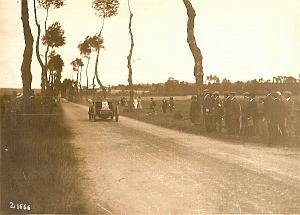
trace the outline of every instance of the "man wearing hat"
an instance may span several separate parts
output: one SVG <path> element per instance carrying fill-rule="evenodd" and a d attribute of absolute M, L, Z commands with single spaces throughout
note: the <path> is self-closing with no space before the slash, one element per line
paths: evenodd
<path fill-rule="evenodd" d="M 295 123 L 294 106 L 294 102 L 291 97 L 292 93 L 289 91 L 285 91 L 283 101 L 285 105 L 285 112 L 286 110 L 285 119 L 285 125 L 288 138 L 289 137 L 293 137 L 295 134 L 295 129 L 294 125 Z"/>
<path fill-rule="evenodd" d="M 165 113 L 167 112 L 168 104 L 167 100 L 164 98 L 163 97 L 162 106 L 161 104 L 162 112 Z"/>
<path fill-rule="evenodd" d="M 156 104 L 153 98 L 150 98 L 150 106 L 149 104 L 150 109 L 150 113 L 155 113 L 155 110 Z"/>
<path fill-rule="evenodd" d="M 191 99 L 190 112 L 190 119 L 192 123 L 196 124 L 198 122 L 199 118 L 199 111 L 200 111 L 198 102 L 197 101 L 197 97 L 193 95 Z"/>
<path fill-rule="evenodd" d="M 250 96 L 249 92 L 244 92 L 243 94 L 243 98 L 241 102 L 241 134 L 243 135 L 247 135 L 248 133 L 248 119 L 247 121 L 248 115 L 247 117 L 248 113 L 247 112 L 250 99 L 249 94 Z"/>
<path fill-rule="evenodd" d="M 172 97 L 171 96 L 168 103 L 169 111 L 171 112 L 174 111 L 172 110 L 176 108 L 175 107 L 174 98 Z"/>
<path fill-rule="evenodd" d="M 248 135 L 253 136 L 255 135 L 257 122 L 258 110 L 257 102 L 255 98 L 255 94 L 254 93 L 250 93 L 249 96 L 250 99 L 249 102 L 247 109 L 247 115 L 248 131 Z"/>
<path fill-rule="evenodd" d="M 231 98 L 229 94 L 229 92 L 225 91 L 224 94 L 223 106 L 224 108 L 224 115 L 225 127 L 227 130 L 227 132 L 229 132 L 230 122 L 230 102 Z"/>
<path fill-rule="evenodd" d="M 219 97 L 219 92 L 217 91 L 216 90 L 213 94 L 213 106 L 212 110 L 213 114 L 213 131 L 217 131 L 216 130 L 220 133 L 222 132 L 222 120 L 224 112 L 222 103 L 220 98 Z"/>
<path fill-rule="evenodd" d="M 268 137 L 270 137 L 271 133 L 271 113 L 272 106 L 274 99 L 274 93 L 273 95 L 271 89 L 267 88 L 266 87 L 265 92 L 266 96 L 264 100 L 263 114 L 267 123 L 268 129 L 268 133 L 265 135 Z"/>
<path fill-rule="evenodd" d="M 213 127 L 213 118 L 212 114 L 213 100 L 212 96 L 209 90 L 205 89 L 207 90 L 204 90 L 204 94 L 203 109 L 204 120 L 206 129 L 207 132 L 211 132 Z"/>
<path fill-rule="evenodd" d="M 272 94 L 274 98 L 272 105 L 270 109 L 270 121 L 271 125 L 270 138 L 270 143 L 274 143 L 280 141 L 286 136 L 285 123 L 285 107 L 284 102 L 283 102 L 281 93 L 279 91 Z"/>
<path fill-rule="evenodd" d="M 240 129 L 240 106 L 239 102 L 236 97 L 236 92 L 232 92 L 230 93 L 231 99 L 230 104 L 231 102 L 230 109 L 230 134 L 237 135 L 239 135 Z"/>

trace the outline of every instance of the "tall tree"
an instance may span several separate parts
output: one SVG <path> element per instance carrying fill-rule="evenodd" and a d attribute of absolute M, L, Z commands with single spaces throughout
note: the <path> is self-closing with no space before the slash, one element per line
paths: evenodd
<path fill-rule="evenodd" d="M 79 78 L 79 86 L 81 91 L 81 87 L 82 73 L 82 69 L 84 65 L 84 64 L 82 60 L 83 59 L 78 58 L 78 65 L 80 69 Z"/>
<path fill-rule="evenodd" d="M 197 89 L 197 94 L 199 94 L 203 85 L 203 69 L 202 60 L 203 60 L 202 56 L 201 51 L 197 45 L 196 40 L 194 34 L 194 22 L 196 15 L 196 13 L 190 0 L 183 0 L 183 2 L 186 8 L 188 17 L 187 26 L 187 41 L 189 45 L 191 51 L 194 58 L 195 65 L 194 66 L 194 73 Z"/>
<path fill-rule="evenodd" d="M 64 31 L 61 26 L 59 22 L 55 22 L 51 26 L 50 25 L 46 31 L 45 35 L 43 35 L 42 40 L 43 45 L 46 46 L 45 59 L 45 67 L 43 75 L 45 83 L 44 83 L 46 86 L 47 78 L 48 53 L 51 47 L 51 51 L 54 51 L 54 48 L 57 48 L 64 45 L 65 44 L 65 40 Z"/>
<path fill-rule="evenodd" d="M 119 6 L 119 0 L 94 0 L 93 3 L 92 7 L 96 10 L 97 14 L 101 19 L 102 17 L 102 22 L 99 34 L 99 38 L 101 38 L 101 37 L 105 22 L 105 19 L 109 18 L 113 16 L 117 15 Z M 106 90 L 104 86 L 101 82 L 99 78 L 98 69 L 98 65 L 100 49 L 101 47 L 95 52 L 97 53 L 96 57 L 95 66 L 95 77 L 97 81 L 100 86 L 104 97 L 106 97 Z"/>
<path fill-rule="evenodd" d="M 29 22 L 28 4 L 28 0 L 22 0 L 21 3 L 21 17 L 23 29 L 25 45 L 25 47 L 23 55 L 23 59 L 21 67 L 22 75 L 23 89 L 23 93 L 25 97 L 29 96 L 31 88 L 32 79 L 31 68 L 32 57 L 33 51 L 33 38 Z"/>
<path fill-rule="evenodd" d="M 48 50 L 46 50 L 45 57 L 45 61 L 43 62 L 41 58 L 40 51 L 40 45 L 39 47 L 40 42 L 41 30 L 41 26 L 38 20 L 37 9 L 36 4 L 36 0 L 34 0 L 34 6 L 35 22 L 37 27 L 37 31 L 36 48 L 35 46 L 36 52 L 36 56 L 40 65 L 42 70 L 41 79 L 41 83 L 42 93 L 44 92 L 45 88 L 45 84 L 47 79 L 46 68 L 47 57 L 46 57 Z M 49 11 L 51 7 L 54 9 L 62 7 L 64 3 L 64 0 L 38 0 L 38 3 L 40 7 L 46 10 L 46 16 L 44 22 L 44 30 L 46 34 L 48 17 L 49 15 Z"/>
<path fill-rule="evenodd" d="M 64 63 L 64 62 L 59 54 L 56 54 L 54 51 L 49 57 L 49 61 L 47 66 L 50 71 L 50 75 L 49 75 L 51 86 L 53 87 L 54 93 L 56 96 L 58 95 L 61 84 L 61 74 L 63 69 Z"/>
<path fill-rule="evenodd" d="M 129 93 L 130 97 L 129 102 L 129 110 L 132 111 L 133 107 L 133 101 L 134 91 L 133 87 L 132 72 L 133 72 L 132 69 L 131 60 L 133 52 L 134 44 L 134 40 L 131 25 L 132 27 L 132 22 L 133 14 L 131 10 L 130 4 L 130 0 L 127 1 L 128 5 L 129 12 L 130 14 L 129 23 L 128 27 L 131 41 L 131 47 L 130 45 L 129 55 L 127 56 L 128 64 L 127 62 L 128 71 L 128 75 Z"/>
<path fill-rule="evenodd" d="M 88 40 L 89 46 L 90 46 L 92 51 L 97 53 L 96 58 L 95 71 L 98 71 L 97 70 L 98 62 L 97 60 L 99 56 L 99 50 L 102 48 L 104 48 L 103 43 L 104 43 L 103 38 L 98 35 L 100 34 L 98 34 L 92 37 L 87 37 L 86 39 Z M 92 83 L 93 87 L 93 98 L 95 98 L 95 80 L 97 77 L 97 81 L 100 86 L 102 90 L 103 96 L 106 97 L 106 90 L 105 88 L 99 79 L 97 75 L 97 72 L 95 72 L 94 75 Z"/>
<path fill-rule="evenodd" d="M 55 83 L 60 82 L 61 77 L 61 73 L 64 65 L 64 61 L 62 60 L 61 55 L 54 53 L 49 56 L 49 61 L 47 66 L 50 71 L 51 71 L 50 75 L 51 79 L 51 85 L 53 86 Z"/>
<path fill-rule="evenodd" d="M 76 73 L 76 80 L 77 84 L 81 85 L 80 84 L 80 79 L 82 68 L 84 65 L 81 59 L 79 58 L 77 58 L 70 63 L 72 66 L 73 67 L 73 71 L 77 72 Z"/>
<path fill-rule="evenodd" d="M 78 83 L 78 78 L 79 68 L 77 58 L 70 63 L 72 67 L 74 73 L 75 71 L 76 73 L 76 80 Z"/>
<path fill-rule="evenodd" d="M 53 86 L 53 80 L 54 82 L 53 76 L 54 78 L 55 59 L 56 53 L 55 51 L 51 51 L 48 57 L 49 60 L 48 61 L 47 68 L 46 68 L 49 73 L 48 77 L 48 81 L 49 85 Z"/>
<path fill-rule="evenodd" d="M 80 55 L 87 59 L 86 70 L 85 72 L 86 76 L 86 87 L 88 90 L 89 85 L 88 76 L 88 68 L 90 60 L 90 56 L 92 52 L 92 48 L 90 44 L 90 38 L 91 37 L 87 36 L 84 41 L 79 43 L 78 48 L 80 52 Z"/>
<path fill-rule="evenodd" d="M 51 7 L 54 9 L 56 9 L 62 7 L 64 4 L 64 0 L 38 0 L 38 2 L 40 6 L 41 7 L 46 10 L 46 17 L 44 21 L 44 28 L 46 32 L 47 27 L 47 23 L 49 15 L 49 11 Z"/>

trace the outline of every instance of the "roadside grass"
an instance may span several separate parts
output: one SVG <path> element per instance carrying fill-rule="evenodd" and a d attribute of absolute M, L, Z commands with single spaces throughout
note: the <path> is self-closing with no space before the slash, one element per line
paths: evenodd
<path fill-rule="evenodd" d="M 79 164 L 81 161 L 76 158 L 74 146 L 69 142 L 70 133 L 63 123 L 63 113 L 61 107 L 57 106 L 53 112 L 56 115 L 44 116 L 26 116 L 15 125 L 10 124 L 11 120 L 2 118 L 1 129 L 1 211 L 6 214 L 26 213 L 77 214 L 86 213 L 79 180 L 80 173 Z M 30 205 L 30 210 L 19 210 L 10 208 L 10 201 L 16 206 L 17 204 Z"/>
<path fill-rule="evenodd" d="M 176 101 L 176 107 L 171 113 L 168 109 L 167 113 L 162 113 L 160 101 L 156 101 L 156 113 L 150 113 L 149 104 L 151 103 L 147 100 L 144 100 L 142 104 L 144 109 L 131 112 L 127 111 L 126 109 L 121 107 L 121 115 L 136 119 L 142 121 L 160 126 L 178 130 L 180 131 L 192 133 L 197 134 L 203 134 L 204 130 L 201 126 L 195 125 L 190 121 L 189 116 L 189 104 L 185 100 Z M 185 106 L 188 105 L 188 107 Z"/>

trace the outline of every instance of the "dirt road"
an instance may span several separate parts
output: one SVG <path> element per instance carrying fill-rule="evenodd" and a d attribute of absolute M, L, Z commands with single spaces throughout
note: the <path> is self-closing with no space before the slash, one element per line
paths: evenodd
<path fill-rule="evenodd" d="M 99 213 L 108 214 L 176 214 L 255 213 L 300 213 L 300 149 L 286 149 L 282 147 L 262 147 L 245 145 L 234 145 L 217 140 L 178 132 L 122 117 L 119 123 L 107 121 L 88 122 L 87 107 L 70 103 L 63 103 L 66 122 L 73 134 L 72 140 L 78 149 L 79 156 L 84 158 L 83 171 L 87 177 L 84 188 L 92 207 Z"/>

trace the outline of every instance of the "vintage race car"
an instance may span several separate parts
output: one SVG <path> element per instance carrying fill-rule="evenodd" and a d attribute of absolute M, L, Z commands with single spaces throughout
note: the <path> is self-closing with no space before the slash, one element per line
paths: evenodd
<path fill-rule="evenodd" d="M 90 101 L 89 112 L 88 110 L 89 120 L 97 121 L 96 120 L 97 118 L 104 119 L 109 119 L 113 120 L 115 117 L 115 121 L 118 122 L 119 118 L 119 108 L 117 104 L 115 104 L 111 101 L 105 100 L 101 100 L 103 101 Z"/>

